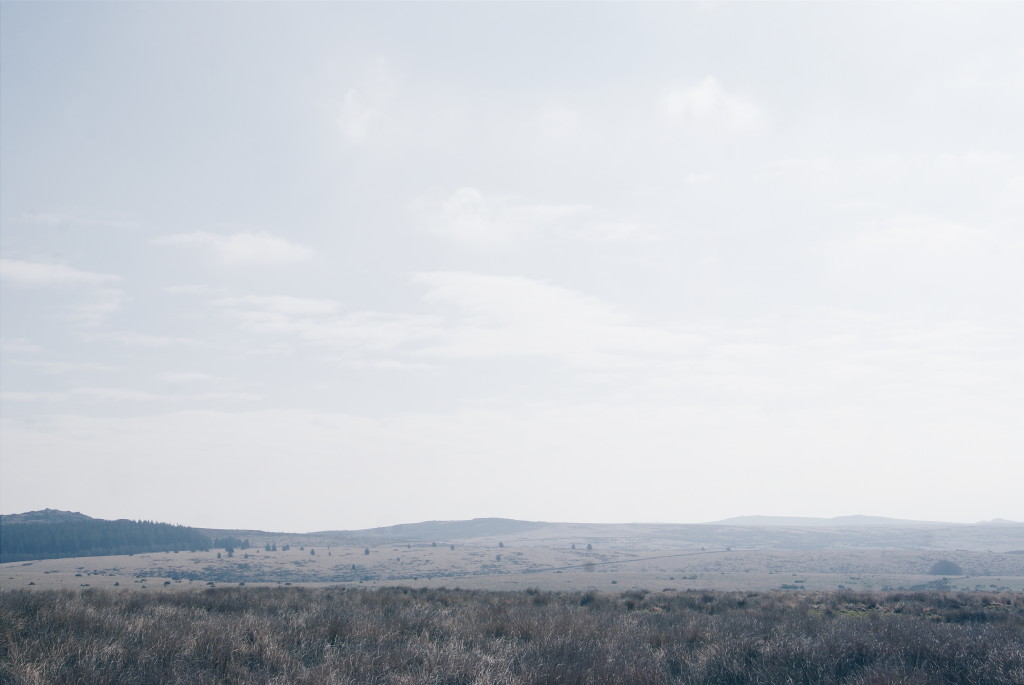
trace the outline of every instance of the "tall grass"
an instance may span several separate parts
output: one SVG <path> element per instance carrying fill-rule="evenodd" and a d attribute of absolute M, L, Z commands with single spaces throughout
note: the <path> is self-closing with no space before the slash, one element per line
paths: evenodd
<path fill-rule="evenodd" d="M 217 588 L 200 592 L 0 591 L 0 681 L 7 683 L 127 684 L 176 683 L 660 683 L 812 683 L 887 684 L 962 683 L 993 685 L 1024 683 L 1024 595 L 1005 593 L 818 593 L 627 592 L 622 594 L 390 589 Z"/>

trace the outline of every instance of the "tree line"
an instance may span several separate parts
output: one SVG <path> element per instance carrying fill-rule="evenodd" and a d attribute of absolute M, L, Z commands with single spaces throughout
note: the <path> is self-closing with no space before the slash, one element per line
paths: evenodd
<path fill-rule="evenodd" d="M 0 563 L 40 559 L 131 554 L 162 551 L 207 550 L 212 546 L 209 537 L 190 527 L 149 521 L 114 520 L 92 520 L 86 521 L 43 523 L 0 523 Z"/>

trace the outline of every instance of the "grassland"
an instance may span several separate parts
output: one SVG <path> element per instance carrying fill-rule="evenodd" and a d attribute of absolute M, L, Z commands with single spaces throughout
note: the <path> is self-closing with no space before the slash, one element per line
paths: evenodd
<path fill-rule="evenodd" d="M 905 683 L 1017 684 L 1024 682 L 1024 596 L 1018 593 L 706 592 L 494 592 L 439 589 L 233 588 L 151 593 L 121 590 L 0 591 L 0 681 L 19 684 L 278 683 L 755 683 Z"/>
<path fill-rule="evenodd" d="M 306 584 L 312 586 L 344 585 L 361 587 L 404 586 L 515 590 L 536 587 L 552 591 L 597 590 L 601 591 L 681 589 L 750 590 L 794 589 L 810 591 L 848 589 L 866 591 L 934 586 L 949 590 L 1024 590 L 1024 554 L 953 550 L 776 550 L 768 549 L 698 550 L 667 546 L 629 546 L 618 541 L 596 540 L 591 551 L 585 542 L 547 541 L 486 541 L 462 541 L 441 544 L 374 541 L 340 546 L 321 540 L 314 547 L 299 539 L 287 550 L 269 552 L 259 547 L 235 551 L 231 557 L 223 550 L 41 560 L 0 565 L 0 589 L 34 588 L 38 589 L 131 588 L 153 591 L 228 584 L 265 585 Z M 950 560 L 962 568 L 963 574 L 946 578 L 929 573 L 932 566 L 939 560 Z"/>

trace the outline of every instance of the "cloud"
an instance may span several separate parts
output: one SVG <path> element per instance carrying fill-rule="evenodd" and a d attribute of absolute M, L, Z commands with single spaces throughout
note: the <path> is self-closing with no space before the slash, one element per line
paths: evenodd
<path fill-rule="evenodd" d="M 385 60 L 377 59 L 363 76 L 358 87 L 350 87 L 345 92 L 337 119 L 337 124 L 346 140 L 354 144 L 365 143 L 377 129 L 387 122 L 395 92 L 394 75 Z"/>
<path fill-rule="evenodd" d="M 535 115 L 535 123 L 542 137 L 550 140 L 563 141 L 577 133 L 580 125 L 580 117 L 576 110 L 561 104 L 549 103 L 540 108 Z"/>
<path fill-rule="evenodd" d="M 0 259 L 0 279 L 19 286 L 36 287 L 80 285 L 103 285 L 120 281 L 120 277 L 115 275 L 90 272 L 59 264 L 13 260 L 9 259 Z"/>
<path fill-rule="evenodd" d="M 354 89 L 349 89 L 346 93 L 338 120 L 338 124 L 346 138 L 352 142 L 361 142 L 366 139 L 373 123 L 381 118 L 381 113 L 377 108 L 366 101 L 366 96 Z"/>
<path fill-rule="evenodd" d="M 695 338 L 679 329 L 638 324 L 621 311 L 596 298 L 538 280 L 516 276 L 498 276 L 464 272 L 427 272 L 414 275 L 413 282 L 423 288 L 423 300 L 433 308 L 429 314 L 344 311 L 332 301 L 285 297 L 252 296 L 216 299 L 210 303 L 232 316 L 244 330 L 269 335 L 290 336 L 346 354 L 343 363 L 360 368 L 420 369 L 429 358 L 459 359 L 554 358 L 572 368 L 609 369 L 638 368 L 654 359 L 679 355 Z M 376 356 L 384 352 L 389 354 L 384 360 Z"/>
<path fill-rule="evenodd" d="M 88 340 L 94 341 L 111 342 L 138 347 L 159 348 L 179 346 L 196 348 L 207 347 L 208 343 L 197 339 L 181 337 L 153 335 L 131 331 L 109 331 L 100 333 L 91 333 L 85 336 Z"/>
<path fill-rule="evenodd" d="M 659 234 L 649 225 L 625 221 L 619 222 L 600 222 L 582 226 L 573 234 L 577 237 L 589 240 L 608 242 L 650 242 L 660 239 Z"/>
<path fill-rule="evenodd" d="M 263 400 L 263 396 L 257 394 L 228 392 L 186 393 L 158 393 L 122 388 L 100 387 L 73 388 L 67 391 L 9 392 L 0 393 L 0 400 L 11 402 L 60 402 L 80 398 L 100 401 L 117 402 L 198 402 L 211 401 L 250 402 Z"/>
<path fill-rule="evenodd" d="M 76 304 L 72 310 L 71 319 L 88 326 L 96 326 L 109 315 L 121 309 L 126 299 L 125 293 L 119 289 L 109 288 L 103 288 L 96 291 L 93 301 Z"/>
<path fill-rule="evenodd" d="M 119 218 L 102 218 L 57 212 L 24 213 L 18 220 L 25 223 L 50 226 L 69 226 L 89 228 L 137 228 L 142 225 L 137 221 Z"/>
<path fill-rule="evenodd" d="M 925 252 L 955 255 L 985 247 L 991 236 L 986 230 L 939 218 L 924 216 L 904 216 L 880 222 L 856 234 L 848 247 L 865 251 L 886 253 L 910 251 L 916 253 Z"/>
<path fill-rule="evenodd" d="M 987 229 L 933 216 L 908 215 L 869 222 L 850 235 L 838 237 L 809 252 L 821 257 L 829 279 L 846 282 L 858 290 L 873 290 L 888 291 L 895 295 L 905 292 L 919 292 L 933 298 L 937 290 L 976 288 L 993 284 L 992 278 L 1010 275 L 992 267 L 1010 255 L 997 252 L 1000 241 L 995 233 Z"/>
<path fill-rule="evenodd" d="M 293 335 L 308 342 L 339 347 L 353 352 L 366 351 L 393 350 L 417 341 L 435 338 L 441 321 L 433 316 L 360 311 L 344 313 L 331 301 L 278 296 L 274 297 L 248 296 L 216 300 L 212 303 L 228 312 L 247 330 L 260 333 Z"/>
<path fill-rule="evenodd" d="M 208 382 L 218 380 L 219 377 L 200 372 L 167 372 L 159 375 L 158 378 L 163 381 L 173 383 L 197 383 Z"/>
<path fill-rule="evenodd" d="M 227 235 L 204 232 L 173 234 L 159 237 L 153 240 L 153 244 L 165 246 L 199 247 L 209 250 L 223 263 L 229 265 L 273 265 L 294 263 L 308 260 L 313 257 L 314 251 L 307 247 L 290 242 L 265 231 L 259 232 L 241 232 Z"/>
<path fill-rule="evenodd" d="M 18 338 L 10 339 L 0 338 L 0 351 L 7 353 L 36 353 L 42 350 L 40 347 L 23 338 Z"/>
<path fill-rule="evenodd" d="M 362 369 L 406 370 L 432 370 L 436 367 L 428 364 L 413 362 L 409 362 L 391 359 L 369 359 L 367 360 L 346 360 L 342 362 L 347 368 Z"/>
<path fill-rule="evenodd" d="M 631 365 L 652 355 L 676 354 L 686 345 L 687 337 L 673 331 L 637 324 L 622 312 L 595 298 L 537 280 L 514 276 L 498 276 L 461 272 L 431 272 L 416 275 L 413 281 L 426 287 L 425 301 L 456 307 L 456 313 L 445 328 L 440 342 L 421 350 L 420 354 L 464 358 L 484 358 L 534 356 L 556 357 L 571 366 L 613 366 Z"/>
<path fill-rule="evenodd" d="M 659 112 L 663 119 L 671 124 L 685 129 L 714 130 L 733 132 L 747 132 L 759 130 L 765 125 L 765 117 L 761 110 L 753 101 L 726 91 L 714 77 L 708 76 L 688 87 L 671 87 L 663 90 L 659 104 Z"/>
<path fill-rule="evenodd" d="M 209 286 L 203 285 L 169 285 L 162 288 L 165 293 L 176 295 L 207 295 L 218 292 L 218 290 Z"/>
<path fill-rule="evenodd" d="M 542 235 L 560 235 L 579 239 L 603 241 L 620 240 L 649 241 L 656 235 L 651 227 L 637 222 L 609 219 L 602 209 L 589 204 L 573 203 L 557 204 L 527 203 L 508 198 L 486 196 L 475 187 L 464 187 L 457 190 L 442 203 L 434 226 L 435 232 L 455 242 L 478 247 L 490 247 L 508 245 Z"/>
<path fill-rule="evenodd" d="M 17 360 L 6 363 L 10 366 L 14 366 L 35 369 L 47 374 L 54 375 L 62 375 L 70 373 L 81 372 L 108 371 L 114 367 L 104 364 L 85 362 L 73 362 L 25 360 Z"/>
<path fill-rule="evenodd" d="M 223 307 L 241 307 L 250 306 L 277 314 L 300 316 L 320 316 L 333 314 L 338 311 L 338 304 L 330 300 L 292 297 L 288 296 L 244 296 L 215 300 L 213 304 Z"/>

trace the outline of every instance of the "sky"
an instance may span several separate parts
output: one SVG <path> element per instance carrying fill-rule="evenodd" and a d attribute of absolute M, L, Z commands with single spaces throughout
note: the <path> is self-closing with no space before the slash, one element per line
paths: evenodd
<path fill-rule="evenodd" d="M 830 516 L 864 514 L 945 521 L 1024 520 L 1024 252 L 1024 5 L 1011 3 L 1 3 L 0 17 L 0 512 L 58 508 L 94 516 L 300 532 L 491 516 L 578 522 L 700 522 L 740 515 Z"/>

